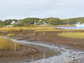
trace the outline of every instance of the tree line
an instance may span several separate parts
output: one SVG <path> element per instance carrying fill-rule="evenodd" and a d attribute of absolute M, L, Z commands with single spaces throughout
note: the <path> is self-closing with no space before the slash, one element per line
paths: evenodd
<path fill-rule="evenodd" d="M 35 24 L 36 25 L 43 24 L 45 21 L 46 24 L 53 25 L 71 25 L 79 23 L 77 22 L 84 23 L 84 17 L 73 18 L 67 19 L 63 19 L 51 17 L 49 18 L 42 18 L 44 19 L 40 18 L 27 18 L 16 20 L 18 19 L 9 19 L 3 20 L 5 21 L 0 20 L 0 27 L 8 25 L 11 25 L 11 22 L 15 21 L 17 24 L 14 24 L 14 26 L 27 26 Z"/>

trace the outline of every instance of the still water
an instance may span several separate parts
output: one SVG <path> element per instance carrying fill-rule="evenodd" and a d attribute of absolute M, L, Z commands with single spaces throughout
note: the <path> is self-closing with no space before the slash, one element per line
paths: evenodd
<path fill-rule="evenodd" d="M 63 27 L 59 26 L 61 27 L 57 27 L 55 28 L 64 29 L 75 29 L 73 30 L 78 29 L 76 30 L 80 29 L 84 29 L 84 27 L 80 27 L 72 26 L 61 26 Z"/>

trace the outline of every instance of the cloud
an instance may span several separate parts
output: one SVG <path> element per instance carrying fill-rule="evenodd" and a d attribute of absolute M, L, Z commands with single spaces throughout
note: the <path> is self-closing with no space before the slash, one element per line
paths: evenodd
<path fill-rule="evenodd" d="M 0 0 L 0 18 L 3 19 L 12 18 L 16 18 L 17 20 L 17 18 L 32 17 L 41 17 L 39 18 L 53 17 L 64 18 L 79 17 L 84 16 L 84 11 L 83 13 L 84 9 L 83 10 L 84 2 L 83 4 L 84 0 Z"/>

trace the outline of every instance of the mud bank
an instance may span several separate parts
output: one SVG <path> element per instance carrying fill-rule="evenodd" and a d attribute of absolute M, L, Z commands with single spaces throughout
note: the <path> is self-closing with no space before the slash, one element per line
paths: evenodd
<path fill-rule="evenodd" d="M 69 47 L 81 50 L 84 50 L 84 39 L 70 38 L 66 37 L 58 36 L 58 33 L 69 32 L 69 31 L 47 31 L 43 32 L 45 31 L 40 32 L 36 32 L 32 31 L 31 32 L 29 31 L 26 31 L 22 32 L 15 32 L 15 34 L 18 34 L 13 37 L 13 38 L 17 37 L 15 38 L 19 40 L 25 40 L 23 39 L 30 41 L 40 41 L 38 42 L 42 41 L 40 42 L 50 43 L 56 45 L 60 45 Z M 70 31 L 71 32 L 84 32 L 83 30 L 79 30 L 81 31 Z M 20 36 L 18 35 L 19 33 L 23 35 Z"/>
<path fill-rule="evenodd" d="M 42 42 L 49 43 L 49 44 L 58 45 L 60 46 L 68 47 L 73 49 L 84 50 L 84 43 L 83 42 L 84 42 L 84 39 L 66 38 L 66 37 L 62 37 L 57 35 L 57 34 L 60 33 L 64 32 L 64 31 L 61 31 L 61 32 L 58 31 L 47 31 L 47 32 L 34 32 L 34 31 L 32 31 L 30 32 L 30 31 L 24 31 L 24 32 L 13 32 L 16 35 L 12 37 L 11 38 L 17 39 L 17 40 L 27 40 L 27 41 L 41 42 L 42 43 Z M 46 53 L 46 57 L 50 57 L 50 56 L 53 56 L 52 52 L 49 52 L 49 50 L 43 47 L 32 46 L 31 44 L 30 47 L 36 48 L 37 50 L 39 50 L 39 53 L 34 55 L 34 60 L 40 59 L 43 58 L 43 54 L 44 52 Z M 22 59 L 27 59 L 25 60 L 26 62 L 31 61 L 32 56 L 26 57 Z M 84 32 L 84 31 L 74 31 L 74 32 Z M 19 36 L 19 34 L 22 34 Z M 22 61 L 19 61 L 19 62 L 22 62 Z M 34 35 L 33 33 L 35 33 Z M 9 34 L 7 33 L 7 34 Z M 17 62 L 18 63 L 18 61 Z M 66 32 L 66 31 L 65 32 Z M 72 32 L 73 32 L 73 31 Z M 11 33 L 12 33 L 12 32 Z M 24 60 L 23 61 L 24 61 Z M 11 62 L 10 62 L 11 63 Z M 24 63 L 24 62 L 23 63 Z"/>
<path fill-rule="evenodd" d="M 21 46 L 19 51 L 0 51 L 0 63 L 20 63 L 31 62 L 32 61 L 32 57 L 33 55 L 33 60 L 38 60 L 43 58 L 45 52 L 46 57 L 45 55 L 45 59 L 46 58 L 53 56 L 54 56 L 54 52 L 45 47 L 38 46 L 34 45 L 30 45 L 23 43 L 22 44 L 24 45 Z M 19 42 L 21 43 L 20 40 Z M 14 40 L 14 42 L 15 42 L 15 41 Z"/>

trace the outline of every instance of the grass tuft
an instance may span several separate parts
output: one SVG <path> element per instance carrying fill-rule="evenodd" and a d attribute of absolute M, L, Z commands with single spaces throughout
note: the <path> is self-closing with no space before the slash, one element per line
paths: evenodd
<path fill-rule="evenodd" d="M 6 51 L 10 51 L 8 50 L 13 51 L 14 51 L 18 50 L 21 45 L 20 43 L 16 43 L 11 41 L 12 40 L 3 39 L 0 35 L 0 50 Z"/>

